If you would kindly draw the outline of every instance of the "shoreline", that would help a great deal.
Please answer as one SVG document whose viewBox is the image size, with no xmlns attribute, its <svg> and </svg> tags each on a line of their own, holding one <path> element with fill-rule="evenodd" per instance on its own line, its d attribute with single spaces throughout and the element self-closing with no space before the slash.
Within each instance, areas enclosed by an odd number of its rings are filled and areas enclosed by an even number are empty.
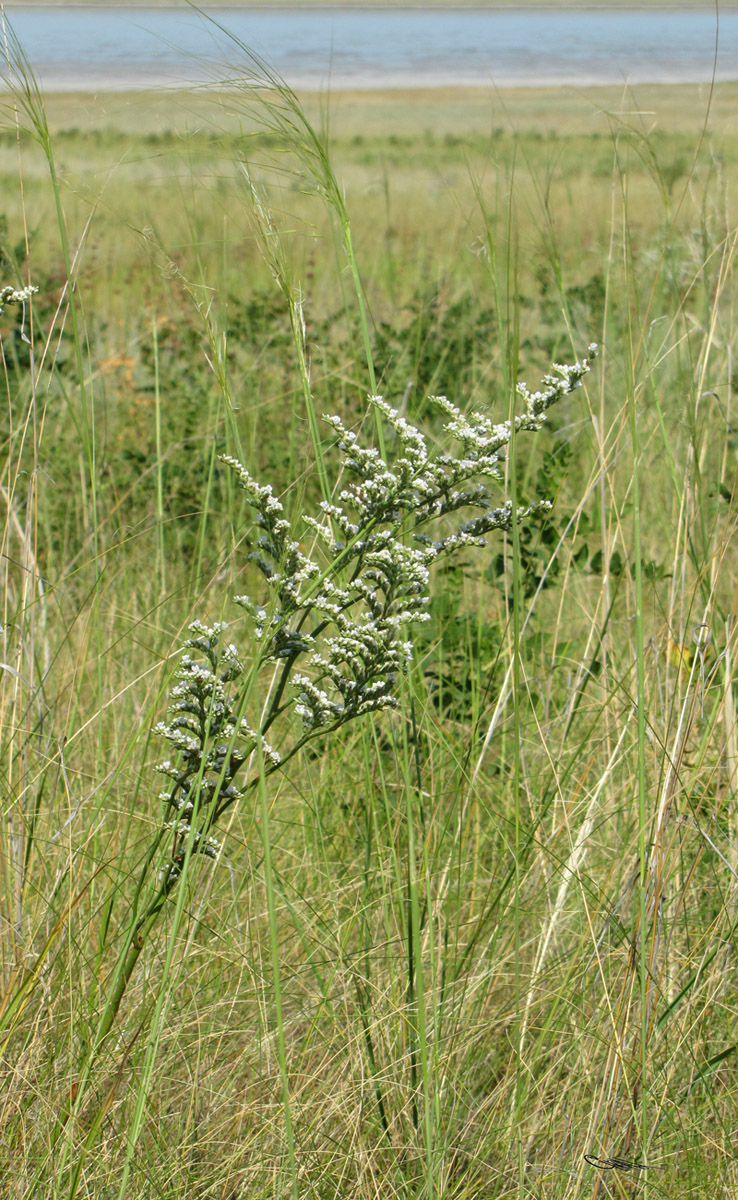
<svg viewBox="0 0 738 1200">
<path fill-rule="evenodd" d="M 608 77 L 591 69 L 572 71 L 567 63 L 553 64 L 548 74 L 531 78 L 518 74 L 488 76 L 451 69 L 446 73 L 434 72 L 432 76 L 419 70 L 336 72 L 330 75 L 313 71 L 285 73 L 285 83 L 299 93 L 339 95 L 347 92 L 369 94 L 386 92 L 416 94 L 421 90 L 430 93 L 474 91 L 480 94 L 516 90 L 534 91 L 564 89 L 587 90 L 608 88 L 723 87 L 738 83 L 738 66 L 713 73 L 707 65 L 685 74 L 665 69 L 657 76 L 650 67 L 625 75 L 614 72 Z M 174 67 L 167 76 L 159 65 L 150 63 L 135 69 L 91 71 L 88 63 L 72 63 L 61 69 L 38 64 L 33 71 L 43 91 L 50 95 L 122 93 L 164 95 L 174 92 L 210 95 L 231 91 L 246 83 L 259 85 L 259 78 L 237 70 L 225 75 L 219 65 L 211 64 L 214 74 L 205 67 L 195 76 L 182 77 Z M 0 78 L 0 94 L 9 94 L 12 89 Z"/>
<path fill-rule="evenodd" d="M 293 76 L 285 80 L 289 87 L 301 94 L 326 95 L 341 95 L 345 93 L 380 94 L 384 92 L 416 94 L 422 91 L 433 93 L 473 91 L 490 94 L 500 91 L 592 90 L 620 88 L 667 87 L 684 88 L 710 87 L 713 81 L 707 76 L 677 77 L 672 75 L 612 78 L 581 74 L 564 77 L 553 75 L 539 78 L 535 83 L 516 77 L 497 77 L 487 80 L 461 75 L 435 76 L 433 84 L 423 75 L 409 76 L 405 73 L 397 76 L 367 76 L 363 78 L 336 76 L 330 79 Z M 79 72 L 70 71 L 70 77 L 44 77 L 43 71 L 37 71 L 37 80 L 46 95 L 98 95 L 105 94 L 162 95 L 189 92 L 205 95 L 226 94 L 242 85 L 250 77 L 234 78 L 232 84 L 222 79 L 212 82 L 205 78 L 196 80 L 175 78 L 165 81 L 153 74 L 129 75 L 112 78 L 109 73 L 84 80 Z M 714 78 L 715 87 L 738 83 L 738 66 L 732 75 Z M 0 95 L 8 95 L 13 90 L 0 82 Z"/>
</svg>

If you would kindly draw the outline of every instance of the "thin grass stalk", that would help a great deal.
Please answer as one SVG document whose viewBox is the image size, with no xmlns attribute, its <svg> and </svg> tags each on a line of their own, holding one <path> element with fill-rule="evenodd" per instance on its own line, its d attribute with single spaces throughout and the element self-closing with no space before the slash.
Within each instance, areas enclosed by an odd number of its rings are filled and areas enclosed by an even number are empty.
<svg viewBox="0 0 738 1200">
<path fill-rule="evenodd" d="M 635 382 L 633 378 L 633 386 L 629 387 L 627 397 L 633 459 L 633 528 L 635 563 L 635 595 L 637 678 L 637 717 L 638 765 L 637 770 L 639 878 L 639 921 L 633 932 L 633 950 L 638 952 L 640 982 L 640 1151 L 646 1161 L 648 1131 L 647 1089 L 648 1051 L 647 1005 L 648 995 L 648 949 L 646 943 L 646 924 L 648 869 L 647 850 L 648 792 L 646 774 L 646 711 L 647 699 L 645 675 L 645 639 L 643 619 L 644 588 L 643 583 L 640 489 L 641 452 L 636 405 Z M 644 1200 L 648 1200 L 648 1178 L 644 1183 Z M 628 1154 L 630 1137 L 626 1136 L 624 1150 Z M 634 1092 L 633 1123 L 637 1120 Z"/>
<path fill-rule="evenodd" d="M 402 774 L 405 797 L 405 818 L 407 830 L 408 892 L 408 996 L 411 1013 L 411 1077 L 413 1124 L 418 1133 L 417 1092 L 419 1087 L 422 1095 L 422 1136 L 424 1147 L 425 1192 L 429 1200 L 433 1200 L 436 1194 L 435 1181 L 435 1142 L 433 1118 L 434 1096 L 434 1083 L 430 1068 L 432 1054 L 428 1040 L 427 993 L 423 949 L 420 887 L 418 879 L 418 851 L 415 834 L 416 804 L 421 810 L 423 801 L 419 779 L 416 784 L 412 777 L 407 725 L 403 725 L 403 741 Z M 423 875 L 427 880 L 427 868 L 423 846 Z M 417 1076 L 417 1053 L 420 1057 L 420 1081 Z M 417 731 L 414 733 L 417 748 Z"/>
<path fill-rule="evenodd" d="M 281 975 L 275 886 L 268 804 L 263 756 L 259 747 L 258 764 L 258 783 L 265 884 L 268 916 L 274 1011 L 274 1021 L 281 1086 L 285 1136 L 286 1137 L 290 1179 L 290 1189 L 294 1200 L 300 1200 L 300 1192 L 293 1125 L 289 1079 L 287 1065 L 286 1042 L 281 984 Z"/>
<path fill-rule="evenodd" d="M 287 305 L 303 397 L 311 438 L 312 447 L 323 500 L 329 503 L 331 496 L 319 420 L 312 389 L 302 297 L 299 285 L 293 280 L 280 235 L 273 217 L 265 201 L 260 195 L 247 165 L 243 163 L 243 173 L 248 187 L 254 222 L 262 254 Z"/>
<path fill-rule="evenodd" d="M 592 832 L 602 793 L 621 759 L 621 749 L 632 718 L 632 712 L 623 724 L 619 738 L 605 769 L 598 780 L 588 804 L 584 818 L 574 838 L 565 804 L 564 811 L 570 848 L 570 852 L 562 870 L 562 878 L 550 916 L 543 931 L 531 973 L 528 992 L 522 1021 L 520 1038 L 521 1054 L 525 1042 L 531 1007 L 534 1001 L 536 984 L 541 976 L 551 943 L 554 938 L 572 884 L 579 883 L 584 912 L 592 931 L 586 892 L 582 884 L 580 873 L 586 854 L 587 844 Z"/>
<path fill-rule="evenodd" d="M 185 851 L 185 857 L 171 920 L 167 949 L 152 1015 L 148 1024 L 149 1030 L 135 1100 L 133 1112 L 127 1136 L 126 1149 L 118 1192 L 118 1200 L 124 1200 L 139 1138 L 142 1130 L 148 1098 L 151 1088 L 159 1045 L 164 1031 L 167 1014 L 174 997 L 175 971 L 175 954 L 177 950 L 179 934 L 186 915 L 188 891 L 187 886 L 189 874 L 195 867 L 194 847 L 195 843 L 196 819 L 193 819 Z M 76 1190 L 70 1189 L 69 1200 L 74 1200 Z"/>
<path fill-rule="evenodd" d="M 154 365 L 155 440 L 156 452 L 156 501 L 160 587 L 162 596 L 167 594 L 167 579 L 165 541 L 164 481 L 163 476 L 164 463 L 163 456 L 161 413 L 161 400 L 159 343 L 157 319 L 152 317 L 152 341 Z"/>
<path fill-rule="evenodd" d="M 647 1134 L 646 1120 L 647 1037 L 645 1015 L 647 999 L 647 948 L 645 944 L 647 877 L 647 791 L 645 750 L 647 731 L 643 599 L 642 537 L 639 478 L 641 456 L 636 397 L 638 390 L 636 376 L 637 365 L 634 350 L 633 318 L 629 306 L 625 339 L 627 370 L 626 406 L 633 464 L 632 472 L 634 573 L 637 743 L 636 792 L 638 808 L 638 881 L 637 910 L 632 917 L 631 948 L 622 982 L 619 1002 L 611 1016 L 612 1028 L 610 1045 L 602 1081 L 601 1099 L 607 1096 L 604 1127 L 598 1135 L 602 1153 L 608 1154 L 612 1138 L 617 1138 L 619 1154 L 627 1155 L 640 1108 L 640 1140 L 644 1151 Z M 633 1013 L 634 989 L 637 981 L 639 991 L 640 1009 L 637 1052 L 640 1092 L 637 1078 L 632 1084 L 628 1078 L 631 1067 L 627 1054 L 628 1035 Z M 630 241 L 630 230 L 625 219 L 628 211 L 628 169 L 618 161 L 624 218 L 623 254 L 626 273 L 633 271 Z M 626 1110 L 625 1131 L 615 1130 L 622 1104 Z M 597 1200 L 604 1185 L 600 1176 L 593 1183 L 593 1200 Z M 623 1087 L 627 1094 L 622 1098 Z"/>
<path fill-rule="evenodd" d="M 98 562 L 98 513 L 94 410 L 88 397 L 86 384 L 87 374 L 83 350 L 83 325 L 78 309 L 74 266 L 70 250 L 68 230 L 61 199 L 61 185 L 57 173 L 51 137 L 41 92 L 30 64 L 2 8 L 0 12 L 0 31 L 11 93 L 30 122 L 31 129 L 44 154 L 48 168 L 67 283 L 68 308 L 72 330 L 72 342 L 75 356 L 80 396 L 85 455 L 87 463 L 93 525 L 94 560 Z"/>
<path fill-rule="evenodd" d="M 245 85 L 265 128 L 279 133 L 287 146 L 294 150 L 308 177 L 338 222 L 357 307 L 371 395 L 376 394 L 377 386 L 370 332 L 370 317 L 355 252 L 351 224 L 342 188 L 335 175 L 324 136 L 320 135 L 308 119 L 298 98 L 294 92 L 266 62 L 210 13 L 206 13 L 189 0 L 190 4 L 241 53 L 254 74 L 254 79 Z M 375 426 L 378 447 L 382 456 L 387 456 L 381 422 L 377 419 Z M 268 88 L 266 98 L 258 90 Z M 244 88 L 243 80 L 238 80 L 239 87 Z"/>
</svg>

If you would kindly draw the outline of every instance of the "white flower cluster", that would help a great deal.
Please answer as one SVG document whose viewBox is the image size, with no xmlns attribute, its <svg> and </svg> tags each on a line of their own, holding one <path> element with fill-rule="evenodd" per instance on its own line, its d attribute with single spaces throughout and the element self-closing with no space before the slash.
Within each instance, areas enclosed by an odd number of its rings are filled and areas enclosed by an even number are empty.
<svg viewBox="0 0 738 1200">
<path fill-rule="evenodd" d="M 234 781 L 235 774 L 258 744 L 259 736 L 236 711 L 237 695 L 232 685 L 243 675 L 244 667 L 235 644 L 220 645 L 225 625 L 219 622 L 209 627 L 197 620 L 189 626 L 189 636 L 184 645 L 168 711 L 171 720 L 157 724 L 154 732 L 167 739 L 175 750 L 179 761 L 175 764 L 168 758 L 154 768 L 172 781 L 170 788 L 159 795 L 179 817 L 166 826 L 173 831 L 174 843 L 169 868 L 169 878 L 173 881 L 180 872 L 192 821 L 199 823 L 193 835 L 193 852 L 214 857 L 219 846 L 207 833 L 226 809 L 242 795 L 242 789 Z M 279 766 L 279 755 L 263 740 L 262 753 L 271 767 Z M 192 650 L 202 657 L 193 657 Z"/>
<path fill-rule="evenodd" d="M 239 485 L 245 490 L 256 513 L 256 524 L 263 532 L 256 542 L 251 558 L 258 566 L 276 597 L 281 612 L 285 615 L 300 608 L 302 585 L 320 573 L 319 566 L 302 553 L 298 542 L 291 538 L 291 524 L 282 516 L 283 506 L 273 494 L 271 486 L 260 486 L 238 460 L 230 456 L 222 456 L 222 461 L 233 469 L 237 476 Z M 257 637 L 262 638 L 266 611 L 263 607 L 253 605 L 247 596 L 239 596 L 234 599 L 257 619 Z M 289 657 L 293 651 L 287 643 L 281 641 L 278 653 L 272 657 Z M 279 620 L 272 618 L 272 626 L 279 625 Z"/>
<path fill-rule="evenodd" d="M 21 289 L 17 289 L 9 285 L 5 285 L 0 290 L 0 315 L 4 312 L 6 306 L 11 305 L 23 305 L 29 300 L 31 296 L 38 293 L 38 287 L 32 285 L 28 285 Z"/>
<path fill-rule="evenodd" d="M 496 505 L 485 479 L 499 480 L 505 451 L 514 432 L 511 421 L 495 424 L 483 413 L 464 414 L 444 397 L 433 398 L 446 417 L 445 432 L 462 445 L 462 454 L 431 457 L 424 435 L 379 396 L 369 401 L 393 430 L 400 453 L 391 467 L 374 447 L 365 447 L 337 415 L 328 417 L 350 482 L 333 501 L 320 504 L 321 515 L 302 518 L 323 545 L 325 558 L 321 565 L 302 551 L 270 487 L 261 487 L 235 458 L 223 459 L 235 472 L 256 513 L 256 526 L 263 531 L 250 555 L 265 579 L 271 602 L 260 604 L 243 595 L 235 599 L 252 617 L 263 660 L 284 660 L 279 700 L 288 681 L 306 731 L 327 730 L 366 712 L 396 706 L 395 686 L 412 653 L 411 643 L 401 641 L 401 630 L 407 623 L 427 619 L 429 570 L 436 558 L 467 545 L 484 545 L 486 534 L 550 509 L 547 500 L 513 512 L 510 502 Z M 525 413 L 515 418 L 515 431 L 539 430 L 551 405 L 580 385 L 591 359 L 570 366 L 556 365 L 557 375 L 545 376 L 542 391 L 532 394 L 523 383 L 516 389 L 525 402 Z M 435 540 L 422 527 L 463 509 L 478 509 L 478 513 Z M 305 653 L 308 670 L 288 678 L 296 660 Z M 277 704 L 267 724 L 282 710 Z"/>
<path fill-rule="evenodd" d="M 516 390 L 525 402 L 525 412 L 512 422 L 494 423 L 482 412 L 465 415 L 444 397 L 433 398 L 447 418 L 444 429 L 463 451 L 431 456 L 424 435 L 377 395 L 369 402 L 393 430 L 398 456 L 390 467 L 376 448 L 364 447 L 338 416 L 329 417 L 348 483 L 333 501 L 320 504 L 320 515 L 302 517 L 314 537 L 313 558 L 294 537 L 280 501 L 231 456 L 221 459 L 234 471 L 255 513 L 256 535 L 250 557 L 265 581 L 266 594 L 259 603 L 242 594 L 234 599 L 250 616 L 257 668 L 270 663 L 278 667 L 258 732 L 240 714 L 239 681 L 245 669 L 234 644 L 220 645 L 225 625 L 191 624 L 169 710 L 170 720 L 155 728 L 176 751 L 176 762 L 162 761 L 157 769 L 172 781 L 162 798 L 178 815 L 166 825 L 175 842 L 164 877 L 166 888 L 177 883 L 188 840 L 194 851 L 216 857 L 220 848 L 209 832 L 217 820 L 255 781 L 236 783 L 234 776 L 257 748 L 268 774 L 280 767 L 280 756 L 263 739 L 276 720 L 290 709 L 302 719 L 303 733 L 290 743 L 289 758 L 311 737 L 335 730 L 353 717 L 397 706 L 396 682 L 409 663 L 414 647 L 402 634 L 408 624 L 428 619 L 430 569 L 435 560 L 462 547 L 484 545 L 487 532 L 504 529 L 550 507 L 546 500 L 514 511 L 509 502 L 495 504 L 486 479 L 499 485 L 505 453 L 514 432 L 539 430 L 551 405 L 580 385 L 597 347 L 589 346 L 589 357 L 544 378 L 542 390 L 532 394 L 522 382 Z M 432 538 L 423 528 L 440 520 L 449 527 Z M 452 515 L 466 509 L 478 510 L 470 519 L 455 523 Z"/>
</svg>

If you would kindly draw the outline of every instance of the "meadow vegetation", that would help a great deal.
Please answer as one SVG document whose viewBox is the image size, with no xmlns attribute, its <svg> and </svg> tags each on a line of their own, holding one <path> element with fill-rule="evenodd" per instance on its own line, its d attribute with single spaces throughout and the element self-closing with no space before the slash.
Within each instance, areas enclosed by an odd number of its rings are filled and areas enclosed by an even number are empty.
<svg viewBox="0 0 738 1200">
<path fill-rule="evenodd" d="M 8 99 L 0 139 L 2 284 L 38 286 L 32 303 L 0 314 L 4 369 L 0 859 L 0 1193 L 3 1197 L 402 1200 L 733 1195 L 738 1184 L 735 1062 L 738 734 L 736 727 L 738 432 L 734 262 L 738 149 L 732 84 L 715 89 L 406 93 L 304 99 L 318 142 L 274 128 L 272 95 L 248 92 Z M 244 660 L 254 653 L 233 596 L 247 589 L 253 514 L 219 455 L 232 455 L 279 495 L 291 520 L 319 503 L 330 413 L 372 439 L 367 393 L 376 390 L 435 440 L 441 426 L 429 395 L 510 418 L 520 378 L 535 386 L 552 363 L 580 360 L 594 341 L 601 350 L 583 387 L 560 401 L 540 433 L 512 445 L 505 489 L 521 503 L 551 497 L 554 510 L 433 570 L 429 623 L 419 628 L 398 711 L 369 716 L 307 746 L 280 777 L 229 809 L 220 859 L 193 858 L 185 883 L 124 971 L 142 867 L 160 825 L 161 722 L 189 622 L 225 620 Z M 341 186 L 326 201 L 326 162 Z"/>
</svg>

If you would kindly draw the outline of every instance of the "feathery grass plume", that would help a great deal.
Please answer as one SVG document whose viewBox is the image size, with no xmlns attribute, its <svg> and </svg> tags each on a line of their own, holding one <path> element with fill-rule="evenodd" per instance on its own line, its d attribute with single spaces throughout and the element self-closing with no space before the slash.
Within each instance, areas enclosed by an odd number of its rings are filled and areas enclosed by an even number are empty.
<svg viewBox="0 0 738 1200">
<path fill-rule="evenodd" d="M 300 188 L 321 198 L 336 224 L 337 242 L 347 267 L 354 295 L 369 385 L 372 392 L 378 391 L 372 343 L 370 315 L 357 259 L 344 188 L 335 174 L 330 155 L 327 120 L 319 131 L 309 119 L 297 94 L 269 63 L 236 35 L 211 12 L 205 12 L 190 0 L 191 6 L 200 12 L 210 32 L 222 36 L 221 51 L 230 46 L 237 58 L 227 81 L 231 104 L 240 109 L 282 148 L 289 148 L 297 161 L 286 169 L 293 180 L 299 180 Z M 242 166 L 253 204 L 257 228 L 266 257 L 278 286 L 289 303 L 291 319 L 298 353 L 304 352 L 304 326 L 301 295 L 293 289 L 284 266 L 282 250 L 269 216 L 255 189 L 246 157 L 242 155 Z M 307 381 L 307 366 L 301 362 L 305 398 L 316 454 L 320 451 L 314 404 Z M 377 417 L 375 433 L 380 451 L 384 453 L 382 423 Z M 323 465 L 318 458 L 319 474 Z"/>
</svg>

